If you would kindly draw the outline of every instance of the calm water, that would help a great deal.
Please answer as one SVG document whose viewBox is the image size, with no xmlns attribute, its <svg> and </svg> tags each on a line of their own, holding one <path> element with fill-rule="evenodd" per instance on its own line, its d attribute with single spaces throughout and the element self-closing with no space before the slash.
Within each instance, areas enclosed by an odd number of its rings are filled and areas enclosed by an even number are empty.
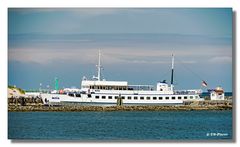
<svg viewBox="0 0 240 147">
<path fill-rule="evenodd" d="M 232 139 L 232 111 L 162 111 L 160 112 L 8 112 L 8 135 L 9 139 L 53 139 L 55 140 L 60 139 L 67 140 L 71 139 L 84 140 L 154 140 L 183 140 L 222 139 Z"/>
</svg>

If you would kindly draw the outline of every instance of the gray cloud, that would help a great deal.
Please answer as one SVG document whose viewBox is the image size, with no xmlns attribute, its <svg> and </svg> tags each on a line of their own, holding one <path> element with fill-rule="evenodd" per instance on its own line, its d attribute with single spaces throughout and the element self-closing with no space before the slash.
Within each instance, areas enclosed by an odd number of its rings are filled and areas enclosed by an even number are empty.
<svg viewBox="0 0 240 147">
<path fill-rule="evenodd" d="M 205 51 L 200 52 L 196 52 L 196 50 L 178 50 L 173 51 L 169 50 L 144 49 L 122 48 L 105 48 L 101 50 L 102 54 L 102 60 L 105 64 L 128 63 L 137 63 L 160 64 L 171 63 L 171 54 L 174 53 L 177 58 L 181 58 L 183 63 L 194 64 L 203 59 L 201 58 L 207 56 Z M 92 64 L 97 62 L 98 56 L 98 49 L 94 48 L 82 49 L 76 50 L 78 49 L 43 49 L 21 48 L 9 50 L 9 60 L 22 62 L 26 63 L 31 62 L 42 64 L 46 64 L 53 63 L 59 61 L 66 61 L 66 65 L 69 62 L 74 62 L 78 63 L 87 64 L 91 63 Z M 211 52 L 207 52 L 208 56 L 214 56 L 208 61 L 213 62 L 227 62 L 231 61 L 231 56 L 225 57 L 216 57 L 216 51 Z M 197 49 L 198 51 L 202 49 Z"/>
<path fill-rule="evenodd" d="M 221 56 L 219 57 L 211 57 L 213 58 L 209 59 L 209 62 L 214 63 L 232 63 L 232 57 L 228 56 Z"/>
</svg>

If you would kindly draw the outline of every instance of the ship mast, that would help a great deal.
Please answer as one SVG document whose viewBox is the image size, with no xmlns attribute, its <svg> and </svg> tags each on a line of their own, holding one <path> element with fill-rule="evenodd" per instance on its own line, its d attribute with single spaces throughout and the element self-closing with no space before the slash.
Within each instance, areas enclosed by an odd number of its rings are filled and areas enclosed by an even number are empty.
<svg viewBox="0 0 240 147">
<path fill-rule="evenodd" d="M 171 89 L 173 92 L 174 84 L 173 86 L 173 81 L 174 67 L 174 55 L 172 53 L 172 63 L 171 76 Z"/>
<path fill-rule="evenodd" d="M 97 72 L 97 78 L 99 82 L 101 79 L 101 53 L 99 49 L 99 57 L 98 61 L 97 70 L 98 74 Z"/>
</svg>

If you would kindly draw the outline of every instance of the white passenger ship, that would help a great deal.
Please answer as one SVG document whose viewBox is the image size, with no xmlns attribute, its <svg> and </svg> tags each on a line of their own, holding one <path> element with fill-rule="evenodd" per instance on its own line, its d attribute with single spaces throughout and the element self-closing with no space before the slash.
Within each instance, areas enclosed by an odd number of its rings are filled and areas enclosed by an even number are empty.
<svg viewBox="0 0 240 147">
<path fill-rule="evenodd" d="M 195 101 L 204 100 L 198 96 L 202 93 L 201 89 L 189 90 L 174 90 L 173 80 L 174 68 L 174 56 L 172 55 L 171 83 L 169 86 L 165 81 L 158 82 L 154 90 L 154 86 L 148 85 L 128 85 L 128 81 L 108 81 L 101 78 L 101 72 L 102 68 L 101 63 L 101 55 L 99 50 L 99 56 L 97 68 L 97 76 L 93 76 L 92 80 L 88 80 L 84 76 L 81 83 L 81 89 L 66 89 L 45 94 L 43 92 L 41 95 L 44 104 L 56 104 L 71 103 L 75 103 L 95 105 L 95 104 L 100 105 L 116 105 L 118 97 L 122 99 L 123 105 L 156 105 L 165 104 L 163 105 L 170 104 L 181 104 L 185 101 L 192 100 L 197 100 Z"/>
</svg>

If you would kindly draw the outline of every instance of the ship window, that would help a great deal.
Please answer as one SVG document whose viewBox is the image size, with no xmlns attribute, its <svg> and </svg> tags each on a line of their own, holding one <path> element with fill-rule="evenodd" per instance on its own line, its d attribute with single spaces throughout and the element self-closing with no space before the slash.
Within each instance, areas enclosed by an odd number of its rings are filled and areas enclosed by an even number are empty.
<svg viewBox="0 0 240 147">
<path fill-rule="evenodd" d="M 125 96 L 122 96 L 122 99 L 125 99 Z"/>
<path fill-rule="evenodd" d="M 180 95 L 178 98 L 179 99 L 181 99 Z"/>
<path fill-rule="evenodd" d="M 175 100 L 175 97 L 172 97 L 173 100 Z"/>
<path fill-rule="evenodd" d="M 167 99 L 169 99 L 169 97 L 164 98 Z"/>
<path fill-rule="evenodd" d="M 76 97 L 81 97 L 81 95 L 80 94 L 76 94 Z"/>
<path fill-rule="evenodd" d="M 150 97 L 147 97 L 147 100 L 150 100 Z"/>
<path fill-rule="evenodd" d="M 196 100 L 198 97 L 199 96 L 195 96 Z"/>
<path fill-rule="evenodd" d="M 190 99 L 193 99 L 193 96 L 190 96 Z"/>
<path fill-rule="evenodd" d="M 135 100 L 137 100 L 139 98 L 135 96 L 134 99 Z"/>
<path fill-rule="evenodd" d="M 187 99 L 187 96 L 184 96 L 184 99 Z"/>
<path fill-rule="evenodd" d="M 106 97 L 107 96 L 102 96 L 102 99 L 105 99 Z"/>
<path fill-rule="evenodd" d="M 158 97 L 153 97 L 153 100 L 156 100 L 157 98 Z"/>
<path fill-rule="evenodd" d="M 108 99 L 112 99 L 112 96 L 108 96 Z"/>
<path fill-rule="evenodd" d="M 131 96 L 128 96 L 129 101 L 131 98 Z"/>
<path fill-rule="evenodd" d="M 161 91 L 163 91 L 162 87 L 160 90 Z"/>
<path fill-rule="evenodd" d="M 89 88 L 89 86 L 81 86 L 84 88 Z"/>
<path fill-rule="evenodd" d="M 96 99 L 100 99 L 99 98 L 98 94 L 97 96 L 95 96 Z"/>
<path fill-rule="evenodd" d="M 115 96 L 115 99 L 119 98 L 117 97 L 119 96 Z"/>
<path fill-rule="evenodd" d="M 119 90 L 122 90 L 122 87 L 119 87 Z"/>
<path fill-rule="evenodd" d="M 159 100 L 162 100 L 164 98 L 160 97 L 159 96 Z"/>
<path fill-rule="evenodd" d="M 141 100 L 144 100 L 144 97 L 140 97 Z"/>
<path fill-rule="evenodd" d="M 74 97 L 74 94 L 72 93 L 67 94 L 72 97 Z"/>
</svg>

